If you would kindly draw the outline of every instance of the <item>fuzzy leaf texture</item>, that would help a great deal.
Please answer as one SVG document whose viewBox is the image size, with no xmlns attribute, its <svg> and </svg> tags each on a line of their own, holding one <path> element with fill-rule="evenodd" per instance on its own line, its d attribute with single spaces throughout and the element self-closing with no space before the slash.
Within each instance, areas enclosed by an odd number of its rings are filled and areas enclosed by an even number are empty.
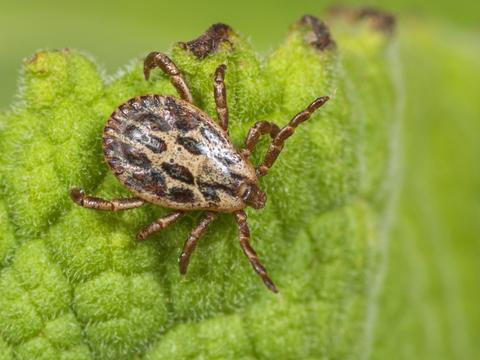
<svg viewBox="0 0 480 360">
<path fill-rule="evenodd" d="M 268 195 L 267 205 L 262 211 L 248 210 L 253 245 L 279 288 L 279 296 L 268 292 L 251 268 L 239 247 L 233 216 L 224 214 L 211 226 L 195 251 L 186 279 L 179 276 L 177 258 L 185 239 L 202 214 L 196 211 L 142 244 L 135 241 L 137 231 L 170 210 L 149 204 L 141 208 L 118 213 L 102 213 L 77 207 L 67 194 L 74 185 L 84 187 L 88 193 L 106 198 L 131 196 L 107 169 L 102 157 L 101 138 L 103 124 L 116 107 L 132 97 L 150 93 L 177 95 L 165 75 L 156 69 L 148 82 L 143 78 L 141 58 L 109 80 L 88 57 L 71 50 L 40 51 L 24 63 L 21 91 L 14 109 L 0 116 L 1 199 L 0 204 L 0 359 L 303 359 L 360 357 L 369 345 L 365 318 L 370 316 L 382 246 L 386 240 L 387 214 L 392 202 L 393 146 L 398 120 L 398 80 L 393 73 L 397 58 L 395 39 L 390 27 L 374 17 L 354 18 L 337 13 L 329 19 L 330 33 L 314 17 L 305 17 L 292 26 L 284 43 L 266 57 L 259 56 L 244 37 L 229 29 L 227 38 L 202 57 L 177 43 L 169 52 L 191 87 L 196 105 L 215 118 L 212 84 L 215 68 L 222 63 L 227 65 L 226 81 L 230 114 L 230 135 L 239 148 L 247 132 L 256 121 L 268 119 L 282 125 L 320 95 L 336 95 L 289 139 L 281 156 L 261 185 Z M 253 159 L 258 164 L 267 147 L 267 139 L 255 151 Z"/>
</svg>

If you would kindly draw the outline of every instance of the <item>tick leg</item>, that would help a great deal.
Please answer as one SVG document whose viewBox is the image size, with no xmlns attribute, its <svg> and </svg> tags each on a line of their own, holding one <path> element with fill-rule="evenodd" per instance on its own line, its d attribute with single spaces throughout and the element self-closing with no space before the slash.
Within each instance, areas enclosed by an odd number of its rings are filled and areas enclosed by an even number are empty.
<svg viewBox="0 0 480 360">
<path fill-rule="evenodd" d="M 207 212 L 207 214 L 193 230 L 184 244 L 183 250 L 179 258 L 179 264 L 180 272 L 182 275 L 186 274 L 189 262 L 190 257 L 196 246 L 198 241 L 203 234 L 211 223 L 219 214 L 212 212 Z"/>
<path fill-rule="evenodd" d="M 144 71 L 145 79 L 148 81 L 151 69 L 158 67 L 165 73 L 170 76 L 170 81 L 177 91 L 180 97 L 188 102 L 193 103 L 193 98 L 189 89 L 184 79 L 176 66 L 172 60 L 166 55 L 162 53 L 156 52 L 152 52 L 148 54 L 144 61 Z"/>
<path fill-rule="evenodd" d="M 227 101 L 226 92 L 226 87 L 224 82 L 225 76 L 226 65 L 222 64 L 216 70 L 214 80 L 214 95 L 216 106 L 217 116 L 221 126 L 228 134 L 228 117 L 229 117 Z"/>
<path fill-rule="evenodd" d="M 247 221 L 246 213 L 242 210 L 234 213 L 238 228 L 239 232 L 239 238 L 240 244 L 244 253 L 247 257 L 256 273 L 260 276 L 265 284 L 272 292 L 277 293 L 278 291 L 276 287 L 273 282 L 268 275 L 266 270 L 260 262 L 256 253 L 251 246 L 249 242 L 250 237 L 250 233 Z"/>
<path fill-rule="evenodd" d="M 269 134 L 273 140 L 279 132 L 280 128 L 275 124 L 271 122 L 265 121 L 259 121 L 252 126 L 249 131 L 245 140 L 245 148 L 241 150 L 242 154 L 246 157 L 250 156 L 255 146 L 263 135 Z"/>
<path fill-rule="evenodd" d="M 75 187 L 70 190 L 70 196 L 73 201 L 77 204 L 83 207 L 97 210 L 108 211 L 117 211 L 130 209 L 137 208 L 143 205 L 144 201 L 140 199 L 135 197 L 131 198 L 123 198 L 110 200 L 106 200 L 96 197 L 85 195 L 84 191 Z"/>
<path fill-rule="evenodd" d="M 180 218 L 185 215 L 185 212 L 180 211 L 176 211 L 158 219 L 154 222 L 143 229 L 137 234 L 137 241 L 143 241 L 153 234 L 163 229 L 177 221 Z"/>
<path fill-rule="evenodd" d="M 263 164 L 257 167 L 256 171 L 258 177 L 265 176 L 270 168 L 271 168 L 278 157 L 284 146 L 285 141 L 292 135 L 297 127 L 302 123 L 308 120 L 313 113 L 330 99 L 327 95 L 316 99 L 304 110 L 299 113 L 285 126 L 277 134 L 270 145 L 265 157 Z"/>
</svg>

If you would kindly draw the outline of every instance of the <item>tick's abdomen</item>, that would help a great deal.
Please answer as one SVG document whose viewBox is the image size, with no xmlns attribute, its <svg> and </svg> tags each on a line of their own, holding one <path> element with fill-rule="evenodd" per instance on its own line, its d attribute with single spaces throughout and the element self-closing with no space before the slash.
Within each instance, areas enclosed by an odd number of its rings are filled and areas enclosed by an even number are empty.
<svg viewBox="0 0 480 360">
<path fill-rule="evenodd" d="M 246 206 L 237 193 L 239 185 L 243 182 L 256 183 L 255 169 L 238 153 L 223 130 L 202 111 L 186 101 L 167 96 L 147 95 L 129 100 L 114 111 L 104 128 L 103 145 L 105 160 L 117 178 L 137 196 L 147 201 L 169 208 L 191 210 L 236 211 Z"/>
</svg>

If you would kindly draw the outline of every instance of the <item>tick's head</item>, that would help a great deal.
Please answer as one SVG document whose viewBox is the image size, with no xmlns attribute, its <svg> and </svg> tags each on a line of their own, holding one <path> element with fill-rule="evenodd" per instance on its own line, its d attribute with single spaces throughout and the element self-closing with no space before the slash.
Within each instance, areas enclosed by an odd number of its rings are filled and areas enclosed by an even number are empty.
<svg viewBox="0 0 480 360">
<path fill-rule="evenodd" d="M 240 196 L 245 204 L 252 207 L 256 209 L 260 209 L 264 207 L 266 202 L 267 197 L 265 193 L 254 183 L 244 183 L 240 186 L 240 190 L 239 192 Z"/>
</svg>

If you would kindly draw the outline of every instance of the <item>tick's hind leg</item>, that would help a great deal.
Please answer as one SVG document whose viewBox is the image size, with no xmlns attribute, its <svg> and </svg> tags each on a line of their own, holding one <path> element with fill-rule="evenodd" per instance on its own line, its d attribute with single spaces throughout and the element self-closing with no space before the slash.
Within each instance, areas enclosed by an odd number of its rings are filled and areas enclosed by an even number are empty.
<svg viewBox="0 0 480 360">
<path fill-rule="evenodd" d="M 226 91 L 226 87 L 224 82 L 225 76 L 226 65 L 222 64 L 216 70 L 214 80 L 214 97 L 216 105 L 217 116 L 221 126 L 228 134 L 228 118 L 229 118 L 227 102 Z"/>
<path fill-rule="evenodd" d="M 84 191 L 75 187 L 70 190 L 70 196 L 73 201 L 77 204 L 83 207 L 97 210 L 108 211 L 117 211 L 130 209 L 137 208 L 143 205 L 144 201 L 140 199 L 135 197 L 131 198 L 123 198 L 110 200 L 106 200 L 96 197 L 85 195 Z"/>
<path fill-rule="evenodd" d="M 238 228 L 239 232 L 239 238 L 240 244 L 244 253 L 247 257 L 256 273 L 260 276 L 265 284 L 272 292 L 277 293 L 278 291 L 276 287 L 273 282 L 268 275 L 266 270 L 260 262 L 256 253 L 251 246 L 249 242 L 250 237 L 250 233 L 245 212 L 242 210 L 234 213 Z"/>
<path fill-rule="evenodd" d="M 187 271 L 188 266 L 190 257 L 196 247 L 197 243 L 200 238 L 204 233 L 213 220 L 219 215 L 213 212 L 208 212 L 204 218 L 200 222 L 193 230 L 184 244 L 183 250 L 179 258 L 179 263 L 180 273 L 184 275 Z"/>
<path fill-rule="evenodd" d="M 249 131 L 245 140 L 245 148 L 241 152 L 245 157 L 249 157 L 253 151 L 255 146 L 263 135 L 269 134 L 273 140 L 279 132 L 281 130 L 277 125 L 271 122 L 265 121 L 259 121 L 252 126 Z"/>
<path fill-rule="evenodd" d="M 150 236 L 155 233 L 163 229 L 177 221 L 180 218 L 185 215 L 185 212 L 180 211 L 176 211 L 158 219 L 140 231 L 137 235 L 137 240 L 140 241 L 146 240 Z"/>
<path fill-rule="evenodd" d="M 280 130 L 271 143 L 267 152 L 263 163 L 257 169 L 257 176 L 260 177 L 266 175 L 268 171 L 273 165 L 283 148 L 285 142 L 294 132 L 297 127 L 302 123 L 308 120 L 313 113 L 330 99 L 327 95 L 316 99 L 304 110 L 299 113 L 285 126 Z"/>
<path fill-rule="evenodd" d="M 151 69 L 158 67 L 165 73 L 170 76 L 170 81 L 177 91 L 179 95 L 182 99 L 187 101 L 193 104 L 193 98 L 189 89 L 185 81 L 180 72 L 172 60 L 166 55 L 162 53 L 156 52 L 152 52 L 144 59 L 144 71 L 145 79 L 148 81 Z"/>
</svg>

